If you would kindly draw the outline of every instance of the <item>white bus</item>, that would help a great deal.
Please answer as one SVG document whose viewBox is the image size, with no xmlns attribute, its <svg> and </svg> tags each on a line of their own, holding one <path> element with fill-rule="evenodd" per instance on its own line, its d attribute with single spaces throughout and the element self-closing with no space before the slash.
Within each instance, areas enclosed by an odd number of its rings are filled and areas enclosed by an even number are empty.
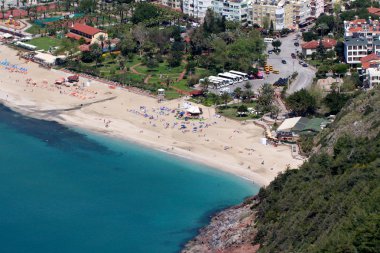
<svg viewBox="0 0 380 253">
<path fill-rule="evenodd" d="M 242 78 L 243 76 L 243 80 L 248 80 L 248 74 L 241 72 L 232 70 L 230 71 L 229 72 L 229 73 L 241 76 Z"/>
<path fill-rule="evenodd" d="M 212 88 L 216 87 L 218 88 L 219 87 L 223 86 L 223 85 L 222 81 L 215 79 L 208 77 L 210 78 L 207 78 L 207 82 L 208 81 L 210 85 L 208 85 L 214 87 Z M 204 83 L 206 80 L 206 79 L 200 79 L 199 81 L 200 83 Z"/>
<path fill-rule="evenodd" d="M 232 83 L 233 84 L 238 83 L 238 79 L 237 78 L 232 76 L 233 75 L 227 74 L 225 75 L 224 73 L 220 73 L 219 72 L 218 77 L 230 80 Z"/>
<path fill-rule="evenodd" d="M 220 82 L 221 86 L 220 84 L 220 87 L 225 87 L 233 83 L 232 82 L 230 79 L 227 79 L 214 76 L 210 76 L 209 78 L 208 76 L 208 80 L 212 81 L 216 81 Z"/>
<path fill-rule="evenodd" d="M 239 76 L 226 72 L 224 73 L 219 73 L 218 76 L 224 78 L 229 79 L 233 81 L 233 83 L 237 83 L 242 81 L 244 79 L 240 76 Z"/>
</svg>

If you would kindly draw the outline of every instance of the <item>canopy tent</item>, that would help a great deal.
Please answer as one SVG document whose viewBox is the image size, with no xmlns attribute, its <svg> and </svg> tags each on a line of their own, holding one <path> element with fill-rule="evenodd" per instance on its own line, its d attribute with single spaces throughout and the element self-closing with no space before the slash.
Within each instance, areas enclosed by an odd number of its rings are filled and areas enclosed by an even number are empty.
<svg viewBox="0 0 380 253">
<path fill-rule="evenodd" d="M 33 57 L 36 59 L 47 64 L 53 64 L 51 65 L 55 64 L 57 57 L 49 54 L 39 52 Z"/>
<path fill-rule="evenodd" d="M 192 107 L 187 108 L 187 112 L 191 114 L 200 114 L 201 112 L 199 107 L 195 106 L 190 106 Z"/>
</svg>

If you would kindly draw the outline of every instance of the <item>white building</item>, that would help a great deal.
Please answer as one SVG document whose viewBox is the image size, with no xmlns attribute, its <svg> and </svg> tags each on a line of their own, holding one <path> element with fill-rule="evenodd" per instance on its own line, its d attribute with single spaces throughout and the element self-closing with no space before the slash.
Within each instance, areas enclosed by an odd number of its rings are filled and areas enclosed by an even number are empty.
<svg viewBox="0 0 380 253">
<path fill-rule="evenodd" d="M 181 8 L 181 1 L 179 0 L 160 0 L 160 3 L 163 5 L 170 7 L 174 9 L 176 9 L 180 10 Z"/>
<path fill-rule="evenodd" d="M 367 81 L 369 85 L 369 87 L 373 87 L 380 84 L 380 68 L 378 67 L 376 68 L 368 68 L 366 71 Z"/>
<path fill-rule="evenodd" d="M 183 13 L 195 18 L 203 19 L 205 16 L 208 8 L 212 8 L 212 0 L 183 0 Z"/>
<path fill-rule="evenodd" d="M 293 25 L 293 15 L 292 11 L 293 9 L 292 5 L 285 0 L 253 0 L 252 5 L 252 23 L 257 24 L 267 29 L 269 29 L 270 22 L 273 22 L 275 30 L 280 30 L 284 28 L 291 28 Z"/>
<path fill-rule="evenodd" d="M 243 24 L 247 24 L 251 22 L 251 18 L 249 16 L 249 9 L 251 5 L 251 1 L 249 0 L 213 0 L 212 3 L 212 8 L 214 12 L 219 14 L 225 17 L 226 19 L 227 20 L 240 22 Z"/>
<path fill-rule="evenodd" d="M 313 17 L 318 18 L 323 12 L 324 14 L 325 1 L 323 0 L 311 0 L 310 3 L 311 11 L 310 15 Z"/>
<path fill-rule="evenodd" d="M 370 18 L 367 22 L 365 19 L 356 19 L 352 21 L 344 21 L 344 30 L 345 28 L 344 36 L 347 37 L 361 37 L 365 38 L 368 42 L 368 49 L 372 51 L 372 44 L 375 37 L 379 37 L 380 35 L 380 24 L 379 20 L 372 20 Z"/>
<path fill-rule="evenodd" d="M 280 30 L 284 28 L 288 28 L 285 23 L 285 14 L 286 16 L 285 9 L 285 0 L 281 0 L 277 5 L 277 7 L 275 11 L 275 30 Z"/>
<path fill-rule="evenodd" d="M 310 0 L 293 0 L 295 1 L 291 1 L 291 2 L 293 6 L 293 20 L 294 24 L 298 24 L 298 25 L 307 23 L 308 18 L 312 17 L 311 16 L 311 13 Z"/>
<path fill-rule="evenodd" d="M 346 63 L 351 64 L 357 64 L 361 63 L 361 58 L 367 56 L 368 54 L 368 46 L 367 48 L 368 43 L 367 39 L 363 37 L 357 37 L 359 38 L 351 37 L 346 37 L 344 43 L 344 51 L 346 62 Z"/>
</svg>

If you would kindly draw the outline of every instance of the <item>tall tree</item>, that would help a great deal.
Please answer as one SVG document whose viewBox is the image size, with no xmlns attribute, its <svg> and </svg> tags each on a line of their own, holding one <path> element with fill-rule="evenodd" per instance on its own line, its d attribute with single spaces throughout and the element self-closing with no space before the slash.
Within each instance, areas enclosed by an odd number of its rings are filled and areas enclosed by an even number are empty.
<svg viewBox="0 0 380 253">
<path fill-rule="evenodd" d="M 297 115 L 300 116 L 305 116 L 309 114 L 313 114 L 315 112 L 317 105 L 316 99 L 306 90 L 305 89 L 301 89 L 301 90 L 294 93 L 287 98 L 286 101 L 287 106 Z"/>
<path fill-rule="evenodd" d="M 272 108 L 272 105 L 274 97 L 274 90 L 271 84 L 267 83 L 264 83 L 261 87 L 259 91 L 259 95 L 257 101 L 257 107 L 259 111 L 263 113 L 270 112 Z"/>
</svg>

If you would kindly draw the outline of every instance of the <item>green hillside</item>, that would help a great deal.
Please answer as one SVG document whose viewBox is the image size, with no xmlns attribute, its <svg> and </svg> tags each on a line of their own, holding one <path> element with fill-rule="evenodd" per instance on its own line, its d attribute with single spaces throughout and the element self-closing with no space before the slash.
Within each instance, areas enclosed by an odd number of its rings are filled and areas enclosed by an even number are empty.
<svg viewBox="0 0 380 253">
<path fill-rule="evenodd" d="M 350 253 L 363 252 L 367 253 L 380 252 L 380 91 L 377 89 L 360 94 L 353 98 L 337 116 L 336 120 L 331 126 L 316 137 L 314 154 L 310 158 L 299 170 L 289 170 L 278 177 L 266 188 L 259 192 L 260 203 L 253 207 L 257 210 L 257 233 L 254 243 L 261 243 L 260 252 L 319 252 Z"/>
</svg>

